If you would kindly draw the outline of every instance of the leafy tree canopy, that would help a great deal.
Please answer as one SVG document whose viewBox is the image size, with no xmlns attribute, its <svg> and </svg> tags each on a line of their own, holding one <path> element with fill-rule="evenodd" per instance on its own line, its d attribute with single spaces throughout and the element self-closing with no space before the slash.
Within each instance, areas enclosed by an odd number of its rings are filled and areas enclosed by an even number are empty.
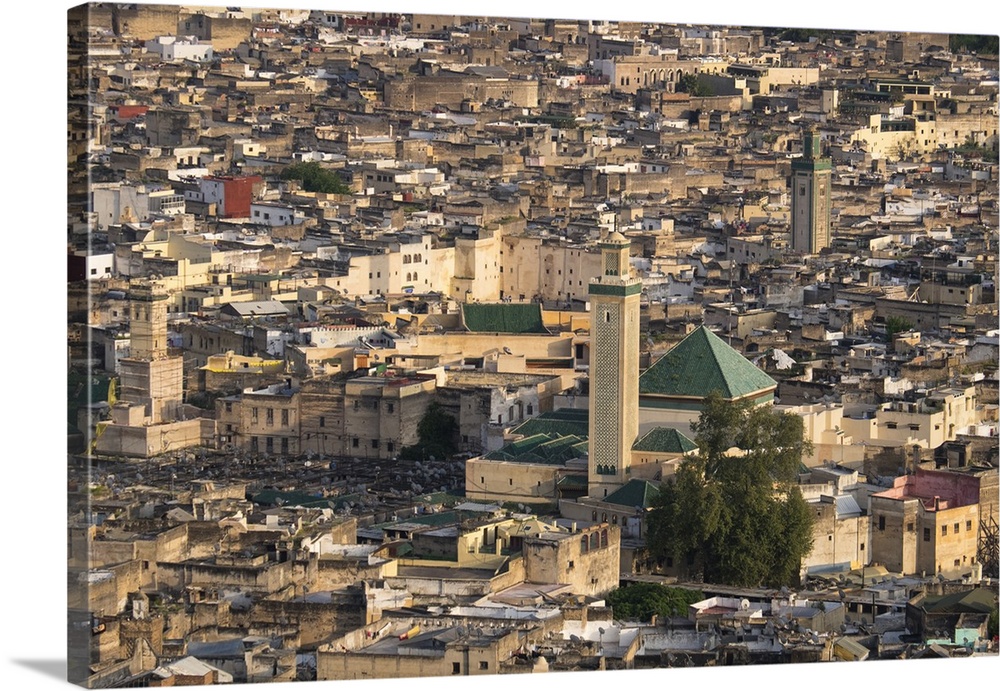
<svg viewBox="0 0 1000 691">
<path fill-rule="evenodd" d="M 913 328 L 914 326 L 913 322 L 906 318 L 894 315 L 891 315 L 886 320 L 886 327 L 887 335 L 890 341 L 897 334 L 905 332 Z"/>
<path fill-rule="evenodd" d="M 426 459 L 432 457 L 436 459 L 444 459 L 456 453 L 455 437 L 458 430 L 458 425 L 454 417 L 446 412 L 439 404 L 434 403 L 430 405 L 418 425 L 417 430 L 419 440 L 416 445 L 405 447 L 400 451 L 400 456 L 405 459 L 416 460 Z"/>
<path fill-rule="evenodd" d="M 676 87 L 677 91 L 683 92 L 698 97 L 706 97 L 714 95 L 713 91 L 708 85 L 701 81 L 697 75 L 692 73 L 683 74 Z"/>
<path fill-rule="evenodd" d="M 291 164 L 282 170 L 280 177 L 286 180 L 296 179 L 301 181 L 305 191 L 335 194 L 345 194 L 350 192 L 350 188 L 346 185 L 337 173 L 324 168 L 316 161 Z"/>
<path fill-rule="evenodd" d="M 612 608 L 616 619 L 634 621 L 651 621 L 653 614 L 661 617 L 674 616 L 686 615 L 688 606 L 705 599 L 704 593 L 699 590 L 669 587 L 654 583 L 636 583 L 614 590 L 607 596 L 606 601 Z"/>
<path fill-rule="evenodd" d="M 997 56 L 998 52 L 998 44 L 1000 44 L 1000 36 L 994 35 L 976 35 L 954 34 L 949 37 L 949 49 L 954 52 L 968 51 L 980 54 Z"/>
<path fill-rule="evenodd" d="M 727 401 L 715 392 L 707 398 L 700 419 L 691 425 L 699 448 L 698 457 L 684 461 L 671 482 L 664 482 L 648 520 L 649 530 L 647 540 L 652 555 L 660 559 L 672 558 L 680 568 L 687 568 L 689 577 L 700 577 L 709 582 L 748 587 L 763 585 L 775 586 L 795 584 L 801 561 L 812 548 L 812 515 L 796 484 L 802 456 L 809 451 L 809 443 L 804 440 L 802 418 L 761 406 Z M 735 446 L 743 455 L 727 454 Z"/>
</svg>

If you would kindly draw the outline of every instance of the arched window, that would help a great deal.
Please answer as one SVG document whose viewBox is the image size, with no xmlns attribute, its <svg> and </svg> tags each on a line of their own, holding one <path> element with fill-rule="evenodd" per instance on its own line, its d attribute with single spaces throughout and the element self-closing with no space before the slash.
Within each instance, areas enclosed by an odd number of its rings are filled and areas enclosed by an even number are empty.
<svg viewBox="0 0 1000 691">
<path fill-rule="evenodd" d="M 597 549 L 599 546 L 599 534 L 595 532 L 590 535 L 590 549 Z"/>
<path fill-rule="evenodd" d="M 582 536 L 580 541 L 581 543 L 580 547 L 581 549 L 581 553 L 586 553 L 588 550 L 588 539 L 586 535 Z"/>
<path fill-rule="evenodd" d="M 606 547 L 608 543 L 608 531 L 605 529 L 601 531 L 600 538 L 600 547 Z"/>
</svg>

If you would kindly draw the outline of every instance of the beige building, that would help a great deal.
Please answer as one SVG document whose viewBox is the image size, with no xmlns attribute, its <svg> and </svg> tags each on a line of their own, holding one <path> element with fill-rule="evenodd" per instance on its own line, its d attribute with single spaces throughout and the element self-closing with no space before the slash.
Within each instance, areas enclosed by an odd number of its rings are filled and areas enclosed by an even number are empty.
<svg viewBox="0 0 1000 691">
<path fill-rule="evenodd" d="M 958 578 L 976 568 L 979 531 L 980 479 L 973 475 L 917 469 L 917 473 L 896 478 L 893 488 L 870 497 L 870 514 L 872 541 L 870 559 L 890 570 L 907 574 L 942 574 L 948 578 Z"/>
<path fill-rule="evenodd" d="M 580 245 L 570 245 L 558 240 L 521 235 L 513 235 L 502 238 L 501 257 L 502 274 L 500 284 L 501 296 L 517 300 L 530 300 L 536 296 L 549 301 L 587 300 L 590 279 L 599 275 L 601 270 L 601 253 Z"/>
<path fill-rule="evenodd" d="M 367 627 L 379 632 L 374 642 L 360 639 L 358 649 L 336 649 L 332 646 L 319 649 L 317 656 L 317 680 L 422 678 L 439 676 L 497 674 L 502 662 L 508 659 L 521 645 L 521 637 L 516 629 L 508 628 L 479 630 L 455 625 L 437 628 L 423 627 L 406 623 L 386 623 L 381 627 Z"/>
<path fill-rule="evenodd" d="M 345 385 L 344 412 L 344 444 L 342 454 L 356 457 L 388 459 L 394 459 L 404 446 L 416 444 L 418 440 L 417 427 L 431 403 L 436 386 L 436 378 L 432 375 L 411 375 L 388 377 L 359 377 L 348 380 Z"/>
<path fill-rule="evenodd" d="M 326 285 L 346 295 L 390 295 L 437 292 L 460 302 L 498 300 L 500 295 L 501 234 L 497 231 L 480 229 L 475 232 L 458 235 L 452 245 L 432 247 L 430 234 L 415 236 L 409 241 L 403 241 L 405 236 L 400 235 L 401 242 L 370 253 L 351 255 L 347 275 L 326 278 Z"/>
<path fill-rule="evenodd" d="M 843 432 L 852 438 L 855 444 L 898 447 L 902 446 L 935 449 L 945 442 L 955 439 L 957 431 L 980 422 L 975 386 L 963 387 L 951 387 L 937 390 L 917 402 L 890 401 L 872 410 L 860 410 L 843 419 Z"/>
<path fill-rule="evenodd" d="M 813 543 L 811 551 L 803 558 L 800 569 L 803 577 L 808 574 L 861 568 L 870 562 L 871 545 L 868 514 L 861 506 L 856 491 L 859 479 L 858 472 L 847 470 L 838 466 L 825 465 L 813 469 L 810 478 L 812 484 L 800 486 L 803 494 L 813 514 Z"/>
<path fill-rule="evenodd" d="M 677 85 L 684 76 L 701 73 L 710 74 L 724 74 L 729 66 L 728 61 L 720 58 L 697 60 L 678 59 L 676 55 L 668 54 L 653 55 L 649 54 L 637 54 L 630 48 L 626 54 L 612 55 L 613 48 L 602 46 L 595 61 L 595 68 L 601 70 L 602 74 L 607 77 L 613 90 L 633 94 L 642 88 L 661 88 L 670 93 L 676 92 Z"/>
<path fill-rule="evenodd" d="M 220 399 L 216 402 L 217 424 L 217 443 L 220 449 L 230 446 L 254 453 L 270 455 L 296 455 L 307 452 L 361 458 L 394 459 L 404 447 L 418 442 L 417 426 L 432 402 L 438 379 L 432 374 L 403 376 L 364 376 L 352 378 L 320 377 L 301 384 L 290 379 L 282 383 Z"/>
<path fill-rule="evenodd" d="M 890 117 L 882 114 L 870 114 L 868 125 L 855 131 L 852 137 L 852 143 L 875 158 L 883 158 L 893 160 L 932 153 L 938 150 L 940 143 L 937 130 L 937 121 L 932 114 L 923 113 L 915 116 Z"/>
<path fill-rule="evenodd" d="M 534 537 L 525 539 L 522 548 L 525 567 L 525 582 L 545 584 L 567 584 L 574 594 L 597 597 L 606 594 L 619 586 L 619 569 L 620 529 L 607 523 L 600 524 L 570 532 L 544 532 Z"/>
</svg>

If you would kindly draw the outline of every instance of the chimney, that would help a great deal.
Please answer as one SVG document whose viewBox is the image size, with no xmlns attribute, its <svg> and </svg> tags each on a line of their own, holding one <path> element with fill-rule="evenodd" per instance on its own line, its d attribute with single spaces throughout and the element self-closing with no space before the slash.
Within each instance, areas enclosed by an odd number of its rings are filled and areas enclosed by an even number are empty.
<svg viewBox="0 0 1000 691">
<path fill-rule="evenodd" d="M 940 497 L 935 495 L 934 500 L 934 510 L 936 511 L 940 510 Z"/>
</svg>

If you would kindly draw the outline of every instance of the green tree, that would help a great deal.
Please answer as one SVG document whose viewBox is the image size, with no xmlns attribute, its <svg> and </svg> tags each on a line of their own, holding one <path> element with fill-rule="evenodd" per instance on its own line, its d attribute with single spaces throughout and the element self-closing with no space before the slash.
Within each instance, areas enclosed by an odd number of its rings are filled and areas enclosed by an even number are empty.
<svg viewBox="0 0 1000 691">
<path fill-rule="evenodd" d="M 804 440 L 802 418 L 763 406 L 731 402 L 714 393 L 707 398 L 700 419 L 691 425 L 699 448 L 698 456 L 684 461 L 671 482 L 664 483 L 648 519 L 648 547 L 655 558 L 672 559 L 692 577 L 700 577 L 707 581 L 747 587 L 762 585 L 777 586 L 795 584 L 801 561 L 812 548 L 812 515 L 796 484 L 801 459 L 811 446 Z M 741 450 L 740 454 L 729 455 L 733 446 Z"/>
<path fill-rule="evenodd" d="M 698 75 L 691 73 L 687 73 L 682 76 L 678 82 L 676 88 L 677 91 L 687 93 L 692 96 L 701 97 L 705 97 L 714 95 L 713 90 L 706 84 L 699 79 Z"/>
<path fill-rule="evenodd" d="M 323 168 L 317 161 L 292 164 L 283 169 L 280 175 L 282 179 L 289 180 L 293 179 L 301 181 L 305 191 L 335 194 L 349 194 L 350 189 L 336 172 Z"/>
<path fill-rule="evenodd" d="M 419 441 L 416 445 L 405 447 L 400 451 L 400 457 L 412 460 L 420 460 L 432 457 L 436 459 L 443 459 L 453 455 L 456 451 L 455 437 L 458 430 L 458 425 L 454 417 L 446 412 L 439 404 L 433 403 L 428 408 L 418 424 L 417 431 Z"/>
<path fill-rule="evenodd" d="M 998 54 L 998 44 L 1000 44 L 1000 38 L 996 35 L 977 35 L 951 34 L 949 42 L 949 47 L 952 52 L 962 52 L 966 51 L 971 52 L 994 56 Z"/>
<path fill-rule="evenodd" d="M 686 614 L 688 606 L 705 599 L 704 593 L 699 590 L 669 587 L 654 583 L 636 583 L 612 591 L 606 598 L 607 603 L 611 606 L 616 619 L 634 621 L 650 621 L 653 615 L 662 617 L 673 616 L 682 616 Z"/>
<path fill-rule="evenodd" d="M 887 336 L 890 341 L 897 334 L 908 331 L 914 327 L 913 322 L 904 317 L 894 315 L 887 317 L 885 324 L 886 328 Z"/>
</svg>

